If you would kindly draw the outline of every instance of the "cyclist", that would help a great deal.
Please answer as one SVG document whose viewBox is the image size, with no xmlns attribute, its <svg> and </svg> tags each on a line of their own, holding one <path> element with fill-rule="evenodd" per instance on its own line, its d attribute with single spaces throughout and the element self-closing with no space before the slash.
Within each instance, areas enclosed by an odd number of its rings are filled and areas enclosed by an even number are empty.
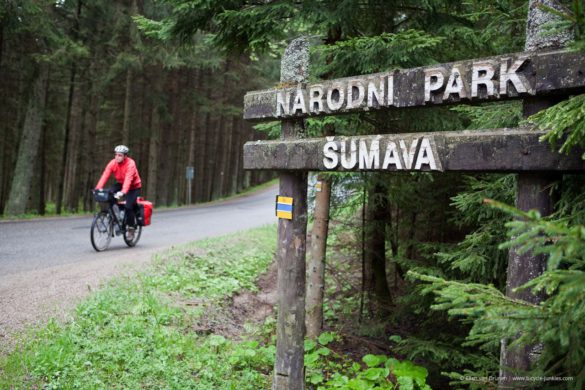
<svg viewBox="0 0 585 390">
<path fill-rule="evenodd" d="M 126 197 L 125 210 L 127 230 L 126 236 L 128 240 L 133 240 L 136 227 L 135 212 L 136 202 L 141 190 L 141 180 L 134 160 L 128 156 L 129 148 L 124 145 L 119 145 L 114 148 L 115 158 L 108 163 L 96 187 L 97 190 L 102 190 L 111 175 L 114 174 L 117 181 L 110 189 L 116 199 L 120 199 L 124 196 Z"/>
</svg>

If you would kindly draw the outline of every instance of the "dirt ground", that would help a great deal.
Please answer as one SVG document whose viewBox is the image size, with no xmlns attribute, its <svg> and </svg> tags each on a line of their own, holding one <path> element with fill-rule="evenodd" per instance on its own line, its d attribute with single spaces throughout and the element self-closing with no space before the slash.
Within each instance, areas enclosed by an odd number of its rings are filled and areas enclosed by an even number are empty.
<svg viewBox="0 0 585 390">
<path fill-rule="evenodd" d="M 112 261 L 101 261 L 74 268 L 63 266 L 37 272 L 30 272 L 9 284 L 0 286 L 0 354 L 10 353 L 20 338 L 27 336 L 27 329 L 33 329 L 45 325 L 50 318 L 54 318 L 58 321 L 65 321 L 78 303 L 112 277 L 132 273 L 150 262 L 150 255 L 145 259 L 139 255 L 134 258 L 127 258 L 122 263 L 119 258 Z M 261 325 L 269 315 L 273 314 L 277 299 L 277 266 L 275 262 L 257 281 L 259 292 L 243 291 L 230 299 L 225 307 L 206 307 L 206 312 L 194 327 L 193 331 L 205 334 L 219 334 L 232 339 L 238 339 L 245 331 L 244 324 Z M 206 305 L 204 301 L 182 301 L 183 305 L 189 306 Z"/>
<path fill-rule="evenodd" d="M 259 326 L 263 324 L 267 317 L 274 314 L 274 310 L 277 303 L 277 265 L 275 261 L 265 273 L 260 276 L 257 282 L 258 292 L 253 292 L 245 290 L 235 295 L 227 301 L 225 306 L 217 307 L 208 305 L 203 301 L 183 303 L 192 306 L 205 306 L 205 315 L 201 316 L 191 330 L 201 334 L 217 334 L 232 339 L 238 339 L 246 332 L 245 325 Z"/>
</svg>

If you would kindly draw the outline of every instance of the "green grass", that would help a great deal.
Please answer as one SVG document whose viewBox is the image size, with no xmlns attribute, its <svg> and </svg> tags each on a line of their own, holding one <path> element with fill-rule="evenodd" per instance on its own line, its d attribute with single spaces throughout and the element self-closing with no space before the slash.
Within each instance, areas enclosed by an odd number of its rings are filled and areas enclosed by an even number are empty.
<svg viewBox="0 0 585 390">
<path fill-rule="evenodd" d="M 78 306 L 71 320 L 64 326 L 53 321 L 38 332 L 34 338 L 19 346 L 15 352 L 0 359 L 0 388 L 91 389 L 113 388 L 226 389 L 256 389 L 269 387 L 269 374 L 274 360 L 274 347 L 271 342 L 266 345 L 254 340 L 234 342 L 216 334 L 197 334 L 193 329 L 198 320 L 205 315 L 205 307 L 221 307 L 226 305 L 226 298 L 242 288 L 255 289 L 254 282 L 272 261 L 275 248 L 275 226 L 270 226 L 220 238 L 201 241 L 157 255 L 153 267 L 135 276 L 115 279 Z M 193 300 L 201 305 L 186 305 Z"/>
<path fill-rule="evenodd" d="M 275 319 L 269 316 L 262 325 L 246 326 L 244 332 L 224 337 L 222 324 L 231 318 L 230 296 L 243 289 L 255 291 L 257 277 L 267 269 L 273 260 L 276 241 L 275 226 L 267 226 L 227 236 L 195 242 L 158 254 L 149 269 L 135 275 L 116 278 L 79 305 L 67 323 L 62 325 L 52 321 L 20 344 L 13 353 L 0 358 L 0 389 L 108 389 L 113 388 L 136 389 L 201 389 L 252 390 L 269 388 L 275 356 Z M 314 341 L 305 341 L 305 364 L 308 382 L 318 390 L 341 389 L 394 389 L 398 383 L 401 389 L 430 389 L 426 384 L 427 370 L 407 361 L 402 362 L 384 355 L 367 355 L 355 362 L 345 353 L 336 353 L 341 337 L 326 331 Z"/>
</svg>

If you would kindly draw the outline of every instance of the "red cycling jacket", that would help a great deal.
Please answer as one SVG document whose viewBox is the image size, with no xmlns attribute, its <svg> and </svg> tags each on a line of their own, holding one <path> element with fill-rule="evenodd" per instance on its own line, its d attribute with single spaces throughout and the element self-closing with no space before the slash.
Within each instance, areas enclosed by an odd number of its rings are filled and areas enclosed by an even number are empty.
<svg viewBox="0 0 585 390">
<path fill-rule="evenodd" d="M 126 157 L 122 163 L 118 163 L 115 159 L 111 160 L 107 165 L 95 189 L 102 189 L 111 175 L 113 173 L 117 181 L 122 184 L 122 191 L 125 195 L 130 190 L 141 188 L 141 179 L 138 173 L 135 161 L 129 157 Z"/>
</svg>

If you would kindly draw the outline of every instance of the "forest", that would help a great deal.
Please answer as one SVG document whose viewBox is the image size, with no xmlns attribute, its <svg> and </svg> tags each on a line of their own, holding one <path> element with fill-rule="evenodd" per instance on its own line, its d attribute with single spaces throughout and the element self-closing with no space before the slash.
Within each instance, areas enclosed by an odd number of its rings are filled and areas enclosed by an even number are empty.
<svg viewBox="0 0 585 390">
<path fill-rule="evenodd" d="M 186 166 L 196 167 L 191 196 L 192 202 L 205 202 L 235 193 L 269 178 L 271 174 L 244 172 L 241 166 L 241 146 L 245 141 L 263 137 L 242 119 L 240 107 L 244 92 L 259 85 L 273 68 L 269 60 L 262 63 L 240 55 L 229 54 L 212 46 L 204 33 L 198 33 L 186 44 L 153 38 L 139 29 L 136 18 L 161 18 L 168 14 L 170 8 L 155 1 L 72 1 L 6 0 L 0 6 L 0 117 L 0 209 L 5 215 L 36 214 L 88 211 L 94 209 L 91 194 L 107 162 L 112 160 L 114 145 L 126 144 L 137 163 L 143 182 L 143 194 L 160 206 L 186 204 L 187 198 Z"/>
<path fill-rule="evenodd" d="M 11 216 L 33 211 L 42 214 L 51 203 L 57 212 L 92 209 L 90 191 L 116 143 L 128 143 L 146 182 L 146 195 L 158 205 L 185 204 L 184 166 L 195 165 L 194 201 L 209 201 L 274 177 L 272 173 L 243 172 L 241 160 L 244 141 L 279 137 L 280 122 L 249 124 L 242 119 L 242 100 L 245 92 L 279 85 L 279 61 L 288 42 L 302 34 L 311 40 L 310 82 L 524 51 L 529 10 L 535 7 L 554 17 L 541 34 L 559 38 L 569 50 L 585 50 L 585 13 L 582 1 L 499 0 L 495 1 L 412 0 L 272 1 L 223 0 L 33 1 L 6 1 L 0 12 L 0 74 L 1 102 L 0 209 Z M 494 379 L 500 374 L 500 347 L 505 338 L 539 355 L 521 374 L 533 377 L 571 377 L 571 381 L 537 383 L 544 388 L 584 388 L 585 375 L 585 177 L 575 174 L 556 175 L 548 188 L 555 203 L 550 215 L 515 209 L 517 180 L 515 174 L 434 174 L 422 172 L 388 174 L 370 173 L 322 173 L 317 176 L 327 190 L 325 216 L 314 215 L 313 228 L 329 229 L 329 241 L 311 248 L 309 263 L 326 254 L 324 298 L 320 324 L 307 334 L 314 338 L 323 330 L 352 335 L 375 350 L 415 362 L 428 370 L 428 383 L 434 388 L 495 388 Z M 362 113 L 306 120 L 308 136 L 386 134 L 533 126 L 549 131 L 543 140 L 562 154 L 585 146 L 585 95 L 576 95 L 530 117 L 520 101 Z M 511 247 L 538 255 L 547 270 L 510 294 L 507 277 Z M 307 381 L 315 388 L 336 388 L 320 374 Z"/>
</svg>

